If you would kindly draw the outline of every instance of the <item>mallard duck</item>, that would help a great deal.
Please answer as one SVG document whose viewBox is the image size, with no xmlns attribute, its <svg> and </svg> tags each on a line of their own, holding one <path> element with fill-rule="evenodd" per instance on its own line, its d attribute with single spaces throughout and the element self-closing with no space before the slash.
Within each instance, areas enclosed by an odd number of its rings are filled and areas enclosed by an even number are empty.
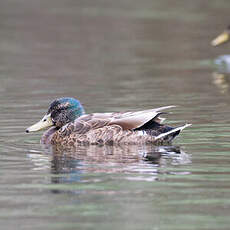
<svg viewBox="0 0 230 230">
<path fill-rule="evenodd" d="M 176 106 L 168 106 L 152 109 L 134 112 L 127 112 L 101 113 L 85 114 L 84 108 L 79 101 L 73 98 L 64 97 L 66 98 L 55 99 L 50 105 L 47 113 L 39 122 L 29 127 L 26 131 L 27 133 L 41 130 L 50 127 L 42 136 L 41 143 L 73 147 L 83 144 L 95 144 L 102 145 L 106 144 L 110 145 L 117 144 L 136 144 L 145 143 L 160 144 L 171 143 L 174 138 L 185 128 L 192 124 L 186 124 L 182 126 L 174 128 L 160 123 L 165 119 L 159 116 L 166 113 L 163 110 L 175 107 Z"/>
<path fill-rule="evenodd" d="M 214 46 L 216 46 L 226 42 L 230 40 L 230 25 L 229 25 L 226 30 L 225 30 L 212 41 L 211 44 Z"/>
</svg>

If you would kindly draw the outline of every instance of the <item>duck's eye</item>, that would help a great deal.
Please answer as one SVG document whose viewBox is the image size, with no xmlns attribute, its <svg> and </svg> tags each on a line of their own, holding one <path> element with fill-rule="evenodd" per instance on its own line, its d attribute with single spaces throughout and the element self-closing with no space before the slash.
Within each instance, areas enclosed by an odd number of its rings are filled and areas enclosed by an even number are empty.
<svg viewBox="0 0 230 230">
<path fill-rule="evenodd" d="M 44 122 L 48 120 L 46 119 L 43 120 Z"/>
</svg>

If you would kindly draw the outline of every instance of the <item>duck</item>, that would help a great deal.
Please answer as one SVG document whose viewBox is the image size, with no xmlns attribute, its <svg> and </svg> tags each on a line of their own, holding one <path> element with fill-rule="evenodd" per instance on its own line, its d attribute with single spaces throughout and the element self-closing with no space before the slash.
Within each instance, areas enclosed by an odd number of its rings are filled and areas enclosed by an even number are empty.
<svg viewBox="0 0 230 230">
<path fill-rule="evenodd" d="M 211 45 L 216 46 L 217 46 L 226 42 L 230 40 L 230 24 L 224 31 L 213 40 L 212 39 Z"/>
<path fill-rule="evenodd" d="M 65 97 L 54 100 L 50 105 L 47 112 L 41 120 L 26 129 L 27 133 L 35 132 L 40 130 L 47 129 L 42 136 L 41 141 L 42 144 L 51 145 L 58 145 L 64 147 L 76 147 L 80 145 L 119 145 L 124 144 L 129 145 L 142 144 L 152 144 L 157 145 L 170 144 L 175 137 L 184 129 L 192 125 L 188 123 L 178 127 L 172 127 L 161 123 L 166 119 L 160 116 L 167 113 L 163 110 L 174 108 L 174 105 L 139 111 L 96 113 L 86 114 L 82 104 L 76 98 Z"/>
</svg>

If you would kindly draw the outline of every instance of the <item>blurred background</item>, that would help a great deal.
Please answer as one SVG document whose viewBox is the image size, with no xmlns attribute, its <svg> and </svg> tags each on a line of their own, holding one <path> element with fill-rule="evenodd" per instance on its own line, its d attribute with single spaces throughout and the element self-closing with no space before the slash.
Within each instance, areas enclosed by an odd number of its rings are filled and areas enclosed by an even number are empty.
<svg viewBox="0 0 230 230">
<path fill-rule="evenodd" d="M 210 42 L 229 25 L 230 0 L 183 0 L 141 0 L 93 0 L 5 0 L 0 2 L 0 124 L 1 128 L 0 141 L 0 222 L 4 229 L 119 229 L 149 229 L 153 230 L 168 229 L 229 229 L 230 196 L 229 143 L 229 123 L 230 101 L 228 73 L 220 70 L 215 60 L 221 55 L 230 54 L 230 44 L 212 48 Z M 185 130 L 171 147 L 131 148 L 92 147 L 79 149 L 73 153 L 54 153 L 42 148 L 39 143 L 42 132 L 26 136 L 25 129 L 43 116 L 52 100 L 65 96 L 75 97 L 81 101 L 87 113 L 145 109 L 174 104 L 179 106 L 168 117 L 168 124 L 177 125 L 187 122 L 192 123 L 192 127 Z"/>
</svg>

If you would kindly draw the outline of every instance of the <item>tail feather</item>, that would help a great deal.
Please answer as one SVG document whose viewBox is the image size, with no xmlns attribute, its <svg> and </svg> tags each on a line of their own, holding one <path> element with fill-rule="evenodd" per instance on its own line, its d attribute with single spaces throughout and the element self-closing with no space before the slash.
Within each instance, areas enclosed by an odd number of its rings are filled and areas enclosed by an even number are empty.
<svg viewBox="0 0 230 230">
<path fill-rule="evenodd" d="M 171 134 L 173 134 L 177 133 L 177 136 L 180 132 L 181 131 L 187 127 L 191 126 L 193 124 L 186 124 L 183 126 L 181 126 L 173 129 L 167 132 L 161 134 L 155 137 L 155 141 L 166 137 Z M 175 134 L 174 138 L 176 136 Z"/>
</svg>

